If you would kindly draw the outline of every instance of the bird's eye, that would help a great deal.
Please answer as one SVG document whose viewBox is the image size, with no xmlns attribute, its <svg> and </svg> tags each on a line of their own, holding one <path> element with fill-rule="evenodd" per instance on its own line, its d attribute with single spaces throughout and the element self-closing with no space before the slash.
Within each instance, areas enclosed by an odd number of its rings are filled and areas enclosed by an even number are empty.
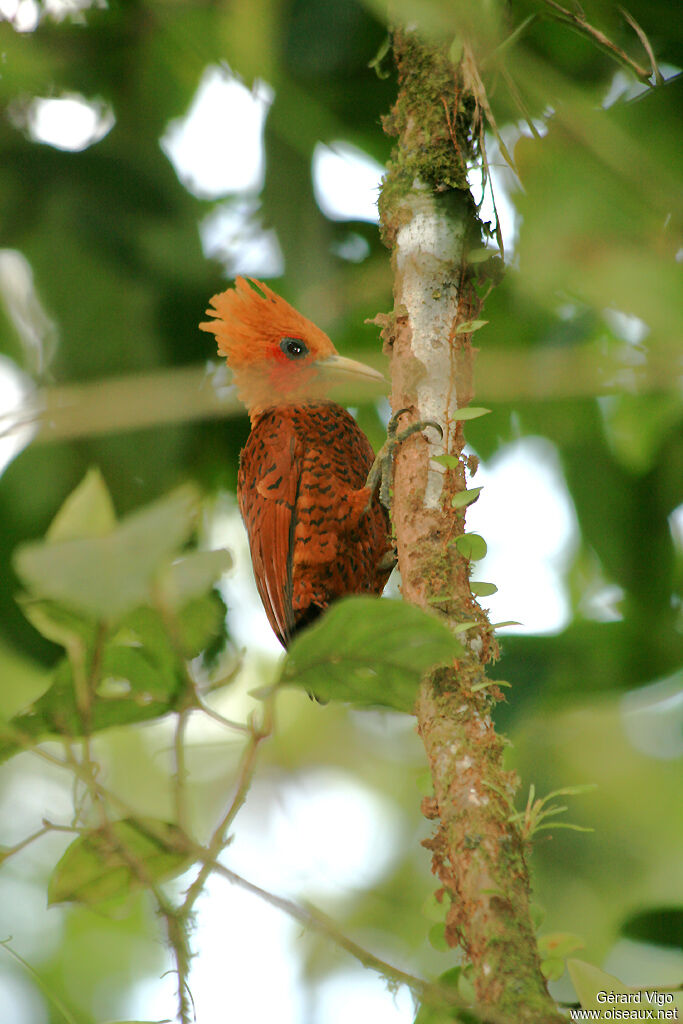
<svg viewBox="0 0 683 1024">
<path fill-rule="evenodd" d="M 283 337 L 280 342 L 280 348 L 288 358 L 295 360 L 304 357 L 308 354 L 308 348 L 301 339 L 288 337 Z"/>
</svg>

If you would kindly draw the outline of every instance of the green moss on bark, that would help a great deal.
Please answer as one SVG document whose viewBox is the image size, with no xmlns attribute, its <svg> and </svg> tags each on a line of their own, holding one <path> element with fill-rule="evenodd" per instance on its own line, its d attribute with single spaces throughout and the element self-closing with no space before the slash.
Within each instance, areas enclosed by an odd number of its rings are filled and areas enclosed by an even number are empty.
<svg viewBox="0 0 683 1024">
<path fill-rule="evenodd" d="M 436 195 L 457 190 L 468 192 L 467 165 L 476 155 L 476 143 L 472 135 L 472 125 L 475 109 L 474 96 L 464 93 L 463 80 L 459 65 L 454 65 L 443 49 L 423 42 L 413 33 L 399 29 L 394 35 L 394 52 L 398 70 L 399 86 L 398 98 L 391 112 L 382 121 L 387 134 L 398 136 L 402 141 L 387 166 L 387 173 L 380 198 L 381 224 L 391 223 L 394 230 L 399 227 L 388 213 L 397 209 L 401 198 L 414 190 L 416 183 Z M 392 244 L 392 237 L 385 237 L 386 244 Z"/>
</svg>

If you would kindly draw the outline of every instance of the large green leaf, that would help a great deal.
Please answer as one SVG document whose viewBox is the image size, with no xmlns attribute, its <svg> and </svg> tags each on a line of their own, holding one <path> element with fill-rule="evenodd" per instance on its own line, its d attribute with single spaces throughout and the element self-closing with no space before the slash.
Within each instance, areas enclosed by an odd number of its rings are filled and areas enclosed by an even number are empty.
<svg viewBox="0 0 683 1024">
<path fill-rule="evenodd" d="M 107 620 L 114 619 L 149 598 L 153 582 L 165 563 L 188 537 L 193 526 L 198 503 L 198 495 L 193 487 L 187 485 L 122 520 L 120 524 L 104 535 L 22 545 L 16 552 L 14 562 L 17 573 L 34 596 L 63 602 L 89 615 Z"/>
<path fill-rule="evenodd" d="M 7 759 L 33 743 L 51 735 L 81 736 L 85 730 L 96 732 L 111 727 L 148 721 L 166 714 L 176 706 L 184 682 L 177 652 L 159 611 L 149 607 L 137 608 L 122 619 L 113 630 L 98 638 L 96 626 L 62 611 L 60 606 L 50 602 L 37 602 L 28 604 L 34 620 L 37 609 L 50 628 L 64 630 L 61 640 L 74 657 L 74 644 L 90 689 L 88 720 L 86 724 L 76 702 L 72 660 L 65 657 L 57 666 L 52 684 L 32 705 L 0 728 L 0 761 Z M 178 616 L 179 637 L 185 657 L 195 656 L 220 633 L 223 627 L 223 604 L 215 595 L 207 595 L 189 603 Z M 94 666 L 97 675 L 90 679 Z"/>
<path fill-rule="evenodd" d="M 159 820 L 146 818 L 138 822 L 128 819 L 115 822 L 108 828 L 96 829 L 77 838 L 68 848 L 55 867 L 48 884 L 48 904 L 74 902 L 95 905 L 124 897 L 131 889 L 143 886 L 148 882 L 159 882 L 180 873 L 191 863 L 191 858 L 181 849 L 172 849 L 182 844 L 182 834 L 176 826 Z"/>
<path fill-rule="evenodd" d="M 333 605 L 320 621 L 295 639 L 282 666 L 279 684 L 301 686 L 321 700 L 340 700 L 362 707 L 382 706 L 411 713 L 422 674 L 432 667 L 452 660 L 463 654 L 462 645 L 441 621 L 412 605 L 403 602 L 365 597 L 349 597 Z"/>
</svg>

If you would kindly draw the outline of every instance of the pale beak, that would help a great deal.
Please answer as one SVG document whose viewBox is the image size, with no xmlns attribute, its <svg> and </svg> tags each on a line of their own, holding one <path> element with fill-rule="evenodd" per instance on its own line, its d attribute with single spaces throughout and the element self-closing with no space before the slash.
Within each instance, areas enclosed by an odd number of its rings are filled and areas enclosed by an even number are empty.
<svg viewBox="0 0 683 1024">
<path fill-rule="evenodd" d="M 343 379 L 349 377 L 353 377 L 386 384 L 386 378 L 377 370 L 363 363 L 336 354 L 318 360 L 317 365 L 324 376 L 333 379 Z"/>
</svg>

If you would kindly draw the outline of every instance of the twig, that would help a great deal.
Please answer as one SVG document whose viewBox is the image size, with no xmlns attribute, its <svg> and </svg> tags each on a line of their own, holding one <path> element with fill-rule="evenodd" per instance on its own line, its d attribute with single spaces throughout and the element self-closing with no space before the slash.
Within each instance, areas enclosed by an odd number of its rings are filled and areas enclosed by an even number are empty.
<svg viewBox="0 0 683 1024">
<path fill-rule="evenodd" d="M 173 756 L 174 761 L 173 782 L 173 791 L 177 826 L 183 831 L 187 831 L 186 796 L 185 786 L 187 777 L 187 772 L 185 760 L 185 734 L 189 713 L 189 709 L 184 709 L 177 714 L 174 733 Z"/>
<path fill-rule="evenodd" d="M 510 1019 L 491 1009 L 471 1004 L 451 988 L 427 981 L 393 966 L 362 947 L 343 933 L 330 918 L 317 908 L 310 905 L 305 906 L 265 890 L 232 871 L 219 862 L 215 862 L 210 866 L 219 876 L 247 891 L 287 914 L 305 927 L 324 935 L 355 958 L 365 967 L 376 971 L 391 982 L 408 986 L 421 1002 L 431 1006 L 445 1006 L 458 1007 L 468 1011 L 470 1018 L 474 1015 L 484 1024 L 511 1024 Z"/>
<path fill-rule="evenodd" d="M 251 784 L 261 743 L 271 735 L 273 727 L 273 697 L 264 701 L 263 720 L 259 727 L 252 721 L 252 733 L 244 752 L 235 794 L 229 807 L 214 832 L 206 850 L 206 858 L 195 880 L 188 890 L 180 912 L 187 920 L 221 851 L 225 845 L 228 829 L 244 803 Z"/>
<path fill-rule="evenodd" d="M 590 39 L 600 48 L 606 51 L 619 63 L 626 67 L 634 73 L 638 79 L 646 84 L 652 85 L 650 78 L 653 73 L 658 74 L 649 43 L 645 47 L 653 63 L 652 69 L 648 70 L 636 62 L 601 31 L 588 23 L 582 11 L 576 12 L 569 11 L 555 0 L 543 0 L 546 6 L 550 8 L 555 18 L 568 24 L 579 33 Z M 622 12 L 637 33 L 643 43 L 644 33 L 629 18 L 626 13 Z"/>
<path fill-rule="evenodd" d="M 657 85 L 663 84 L 663 77 L 660 71 L 651 45 L 647 36 L 644 31 L 629 12 L 624 7 L 619 7 L 620 12 L 624 18 L 636 33 L 651 62 L 651 69 Z"/>
<path fill-rule="evenodd" d="M 209 706 L 198 693 L 197 696 L 197 709 L 200 710 L 210 718 L 225 727 L 231 729 L 244 733 L 249 734 L 250 730 L 248 724 L 239 722 L 226 718 L 217 711 Z"/>
</svg>

